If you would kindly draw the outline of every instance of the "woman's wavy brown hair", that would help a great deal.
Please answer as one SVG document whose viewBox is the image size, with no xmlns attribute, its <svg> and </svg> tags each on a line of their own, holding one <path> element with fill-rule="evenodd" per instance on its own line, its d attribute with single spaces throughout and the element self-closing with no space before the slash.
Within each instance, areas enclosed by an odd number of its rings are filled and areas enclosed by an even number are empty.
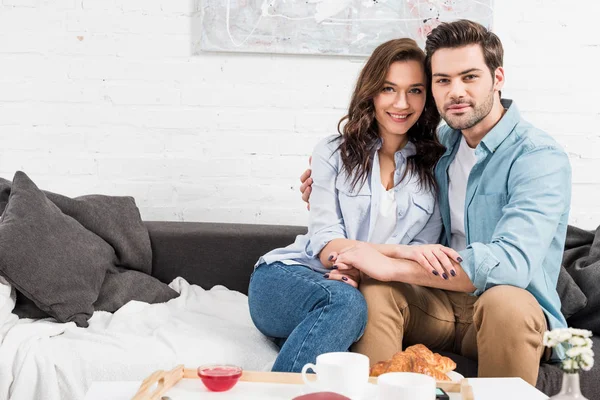
<svg viewBox="0 0 600 400">
<path fill-rule="evenodd" d="M 354 90 L 347 115 L 338 122 L 338 131 L 342 137 L 342 141 L 339 147 L 344 170 L 352 179 L 351 183 L 354 188 L 360 181 L 363 185 L 372 166 L 372 157 L 377 147 L 379 135 L 373 98 L 383 89 L 385 80 L 388 70 L 392 63 L 399 61 L 417 61 L 424 65 L 425 55 L 413 39 L 404 38 L 391 40 L 382 44 L 376 48 L 362 69 Z M 432 190 L 438 190 L 433 173 L 434 166 L 445 150 L 437 138 L 436 129 L 441 119 L 431 93 L 431 80 L 428 75 L 425 107 L 418 121 L 407 132 L 408 138 L 416 145 L 416 154 L 408 158 L 407 167 L 403 179 L 409 173 L 418 173 L 420 185 Z M 342 129 L 341 124 L 346 121 Z"/>
</svg>

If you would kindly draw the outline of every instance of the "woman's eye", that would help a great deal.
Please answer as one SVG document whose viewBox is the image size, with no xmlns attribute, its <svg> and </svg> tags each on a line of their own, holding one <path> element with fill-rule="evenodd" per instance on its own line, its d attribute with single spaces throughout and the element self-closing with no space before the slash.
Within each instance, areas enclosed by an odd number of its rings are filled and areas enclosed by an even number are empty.
<svg viewBox="0 0 600 400">
<path fill-rule="evenodd" d="M 421 94 L 422 92 L 422 90 L 417 88 L 415 88 L 411 90 L 410 93 L 417 94 Z"/>
<path fill-rule="evenodd" d="M 384 87 L 382 90 L 382 92 L 393 92 L 394 90 L 394 88 L 387 86 L 389 87 Z"/>
</svg>

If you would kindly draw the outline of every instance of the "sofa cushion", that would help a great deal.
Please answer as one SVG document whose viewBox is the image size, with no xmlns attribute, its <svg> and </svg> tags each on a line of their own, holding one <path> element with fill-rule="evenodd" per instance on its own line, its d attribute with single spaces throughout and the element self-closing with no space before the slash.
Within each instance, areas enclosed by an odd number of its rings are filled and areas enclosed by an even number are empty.
<svg viewBox="0 0 600 400">
<path fill-rule="evenodd" d="M 565 318 L 568 318 L 584 308 L 587 303 L 587 298 L 568 272 L 562 265 L 561 267 L 557 285 L 557 290 L 561 303 L 561 311 Z"/>
<path fill-rule="evenodd" d="M 85 228 L 73 218 L 64 214 L 23 172 L 17 172 L 12 183 L 12 188 L 3 214 L 0 220 L 0 274 L 21 293 L 33 302 L 40 309 L 61 322 L 73 321 L 79 326 L 88 327 L 87 321 L 94 311 L 93 305 L 97 298 L 107 270 L 113 263 L 115 256 L 113 248 L 98 236 Z"/>
<path fill-rule="evenodd" d="M 108 269 L 97 300 L 94 304 L 94 309 L 100 311 L 114 312 L 130 301 L 138 301 L 152 304 L 157 303 L 164 303 L 178 296 L 177 292 L 173 290 L 167 285 L 150 275 L 135 270 L 131 270 L 120 267 L 112 266 Z"/>
<path fill-rule="evenodd" d="M 571 326 L 591 330 L 596 334 L 600 334 L 600 313 L 597 311 L 600 306 L 600 266 L 600 227 L 595 232 L 583 230 L 575 227 L 568 226 L 567 236 L 563 258 L 563 265 L 576 284 L 587 298 L 587 304 L 582 309 L 571 316 L 567 322 Z"/>
</svg>

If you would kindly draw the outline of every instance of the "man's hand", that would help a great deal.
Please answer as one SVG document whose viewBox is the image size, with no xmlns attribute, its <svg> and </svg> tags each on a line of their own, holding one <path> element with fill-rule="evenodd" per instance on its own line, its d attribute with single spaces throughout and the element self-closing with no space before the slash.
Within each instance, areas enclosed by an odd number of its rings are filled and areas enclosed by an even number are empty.
<svg viewBox="0 0 600 400">
<path fill-rule="evenodd" d="M 439 279 L 415 262 L 410 260 L 399 260 L 385 255 L 380 252 L 373 246 L 368 243 L 361 242 L 342 250 L 337 255 L 335 265 L 336 269 L 342 274 L 351 269 L 358 269 L 365 275 L 380 281 L 394 281 L 423 286 L 439 288 L 449 290 L 471 293 L 476 289 L 468 276 L 461 267 L 460 264 L 455 264 L 456 275 L 455 279 Z"/>
<path fill-rule="evenodd" d="M 340 251 L 335 257 L 335 262 L 334 266 L 336 270 L 343 274 L 355 269 L 359 270 L 370 277 L 380 281 L 393 281 L 398 267 L 395 266 L 392 259 L 382 254 L 370 244 L 362 242 Z"/>
<path fill-rule="evenodd" d="M 301 184 L 300 189 L 302 196 L 302 200 L 307 203 L 307 209 L 311 210 L 310 209 L 310 205 L 309 200 L 312 188 L 311 187 L 313 180 L 310 176 L 311 176 L 311 170 L 309 167 L 300 177 Z M 311 156 L 309 159 L 309 165 L 313 161 Z"/>
</svg>

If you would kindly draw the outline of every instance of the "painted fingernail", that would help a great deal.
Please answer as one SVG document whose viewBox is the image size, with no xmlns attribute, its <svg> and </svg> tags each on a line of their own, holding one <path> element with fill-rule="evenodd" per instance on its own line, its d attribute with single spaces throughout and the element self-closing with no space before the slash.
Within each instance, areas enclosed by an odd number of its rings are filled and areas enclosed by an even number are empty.
<svg viewBox="0 0 600 400">
<path fill-rule="evenodd" d="M 333 255 L 330 255 L 328 259 L 330 262 L 333 258 Z"/>
<path fill-rule="evenodd" d="M 457 275 L 456 274 L 455 270 L 451 270 L 450 273 L 453 277 Z"/>
<path fill-rule="evenodd" d="M 437 276 L 439 275 L 438 271 L 436 270 L 432 270 L 432 273 Z"/>
<path fill-rule="evenodd" d="M 324 274 L 323 277 L 325 278 L 329 278 L 329 274 Z"/>
<path fill-rule="evenodd" d="M 335 270 L 336 269 L 338 269 L 338 266 L 337 265 L 333 265 L 331 268 Z"/>
<path fill-rule="evenodd" d="M 442 276 L 446 281 L 448 279 L 448 275 L 445 273 L 443 273 Z"/>
<path fill-rule="evenodd" d="M 463 262 L 463 259 L 461 257 L 459 257 L 457 258 L 458 262 L 461 262 L 459 263 Z"/>
<path fill-rule="evenodd" d="M 348 278 L 344 276 L 342 278 L 343 281 L 348 281 Z"/>
</svg>

